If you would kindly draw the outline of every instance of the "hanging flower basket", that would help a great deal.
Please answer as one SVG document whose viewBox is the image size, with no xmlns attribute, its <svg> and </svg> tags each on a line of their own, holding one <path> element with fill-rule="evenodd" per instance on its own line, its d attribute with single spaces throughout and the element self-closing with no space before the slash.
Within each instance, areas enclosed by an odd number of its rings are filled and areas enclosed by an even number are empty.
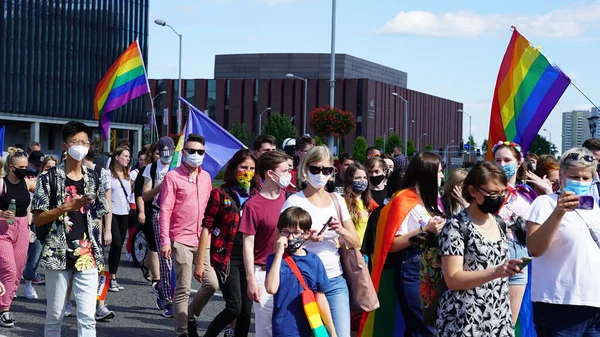
<svg viewBox="0 0 600 337">
<path fill-rule="evenodd" d="M 343 137 L 347 135 L 356 128 L 356 121 L 354 115 L 350 112 L 344 111 L 335 107 L 323 106 L 324 107 L 315 108 L 312 112 L 311 116 L 312 124 L 315 129 L 317 135 L 327 136 L 332 135 L 335 137 Z"/>
</svg>

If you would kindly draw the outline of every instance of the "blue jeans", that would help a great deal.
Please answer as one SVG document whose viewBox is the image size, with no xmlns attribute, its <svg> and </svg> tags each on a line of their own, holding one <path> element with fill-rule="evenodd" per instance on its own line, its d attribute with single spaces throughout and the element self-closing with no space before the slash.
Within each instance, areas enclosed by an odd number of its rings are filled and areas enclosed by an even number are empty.
<svg viewBox="0 0 600 337">
<path fill-rule="evenodd" d="M 345 278 L 342 275 L 329 280 L 331 285 L 330 289 L 325 294 L 330 307 L 335 329 L 338 336 L 350 336 L 351 327 L 350 324 L 350 314 L 349 291 Z"/>
<path fill-rule="evenodd" d="M 398 265 L 395 269 L 394 286 L 406 327 L 404 336 L 420 337 L 423 336 L 434 336 L 435 332 L 433 327 L 428 326 L 423 323 L 424 318 L 421 305 L 420 294 L 420 277 L 419 279 L 421 251 L 413 247 L 403 250 L 400 254 Z"/>
<path fill-rule="evenodd" d="M 30 282 L 33 278 L 37 269 L 38 263 L 41 256 L 43 247 L 39 240 L 36 239 L 33 243 L 29 243 L 27 259 L 26 265 L 23 274 L 23 279 Z"/>
<path fill-rule="evenodd" d="M 595 337 L 600 336 L 600 308 L 583 306 L 550 304 L 539 302 L 533 302 L 533 310 L 535 327 L 538 337 Z"/>
</svg>

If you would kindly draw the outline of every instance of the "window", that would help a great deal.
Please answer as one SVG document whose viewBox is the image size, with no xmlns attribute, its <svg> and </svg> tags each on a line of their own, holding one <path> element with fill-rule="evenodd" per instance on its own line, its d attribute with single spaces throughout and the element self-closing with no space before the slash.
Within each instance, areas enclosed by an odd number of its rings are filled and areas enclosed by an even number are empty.
<svg viewBox="0 0 600 337">
<path fill-rule="evenodd" d="M 208 80 L 207 89 L 207 97 L 206 108 L 208 112 L 209 117 L 214 120 L 216 117 L 216 80 Z"/>
</svg>

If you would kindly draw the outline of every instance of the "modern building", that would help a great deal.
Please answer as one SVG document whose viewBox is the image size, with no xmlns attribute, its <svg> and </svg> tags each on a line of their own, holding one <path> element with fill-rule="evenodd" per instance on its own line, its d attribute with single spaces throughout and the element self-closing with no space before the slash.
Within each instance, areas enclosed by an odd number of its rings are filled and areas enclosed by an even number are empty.
<svg viewBox="0 0 600 337">
<path fill-rule="evenodd" d="M 257 135 L 260 116 L 263 127 L 272 113 L 280 113 L 291 118 L 298 130 L 298 137 L 302 134 L 305 107 L 307 114 L 307 133 L 314 134 L 310 121 L 312 109 L 329 104 L 329 54 L 238 54 L 238 55 L 216 55 L 214 79 L 187 79 L 183 81 L 183 97 L 210 116 L 226 129 L 235 121 L 244 122 L 250 135 Z M 416 91 L 407 88 L 407 73 L 344 54 L 337 54 L 336 61 L 335 106 L 355 114 L 357 122 L 356 130 L 342 139 L 342 148 L 352 150 L 355 138 L 362 135 L 372 145 L 376 138 L 394 132 L 403 137 L 405 105 L 402 99 L 391 94 L 396 93 L 408 100 L 408 139 L 416 144 L 419 136 L 428 133 L 421 141 L 423 147 L 430 144 L 434 149 L 443 148 L 453 140 L 457 145 L 462 138 L 463 115 L 457 111 L 463 108 L 462 103 Z M 177 98 L 177 79 L 152 79 L 149 84 L 153 93 L 168 92 L 156 99 L 157 120 L 163 135 L 178 133 L 176 122 Z M 308 91 L 304 90 L 305 79 Z M 294 78 L 286 77 L 293 73 Z"/>
<path fill-rule="evenodd" d="M 0 52 L 0 125 L 6 125 L 5 146 L 15 145 L 24 148 L 30 141 L 40 141 L 44 153 L 61 153 L 61 126 L 69 120 L 80 120 L 95 128 L 99 125 L 94 119 L 93 100 L 96 86 L 112 64 L 125 49 L 137 38 L 140 44 L 144 58 L 147 59 L 148 15 L 149 0 L 84 0 L 38 1 L 4 0 L 0 2 Z M 146 117 L 143 100 L 148 98 L 140 98 L 113 112 L 112 135 L 119 139 L 128 137 L 137 149 L 141 143 L 142 127 Z M 100 142 L 99 135 L 95 133 L 94 140 Z"/>
<path fill-rule="evenodd" d="M 564 152 L 571 148 L 581 146 L 584 141 L 591 136 L 588 119 L 592 116 L 590 111 L 586 110 L 573 110 L 575 111 L 563 112 L 562 121 L 562 151 Z"/>
</svg>

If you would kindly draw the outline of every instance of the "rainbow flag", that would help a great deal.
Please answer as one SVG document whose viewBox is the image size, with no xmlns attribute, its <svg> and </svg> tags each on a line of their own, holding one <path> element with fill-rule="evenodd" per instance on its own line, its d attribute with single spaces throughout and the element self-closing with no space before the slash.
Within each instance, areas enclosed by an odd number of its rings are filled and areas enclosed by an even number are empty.
<svg viewBox="0 0 600 337">
<path fill-rule="evenodd" d="M 169 167 L 169 171 L 170 171 L 180 166 L 182 159 L 182 154 L 183 146 L 185 142 L 185 140 L 189 134 L 189 133 L 186 132 L 187 128 L 187 121 L 184 126 L 181 134 L 176 145 L 174 153 Z"/>
<path fill-rule="evenodd" d="M 113 64 L 97 86 L 95 92 L 94 101 L 95 119 L 99 121 L 99 128 L 104 139 L 107 139 L 110 126 L 111 116 L 112 111 L 124 105 L 135 98 L 150 92 L 150 90 L 139 44 L 136 39 Z"/>
<path fill-rule="evenodd" d="M 531 45 L 529 41 L 519 33 L 517 29 L 513 26 L 513 33 L 502 62 L 497 79 L 493 98 L 488 142 L 489 148 L 487 154 L 489 160 L 492 156 L 491 147 L 500 141 L 506 140 L 520 144 L 526 153 L 547 118 L 570 83 L 570 78 L 535 48 Z"/>
<path fill-rule="evenodd" d="M 404 336 L 405 323 L 400 311 L 394 284 L 394 268 L 383 268 L 397 231 L 405 218 L 414 207 L 420 202 L 417 194 L 414 189 L 405 189 L 396 193 L 393 198 L 382 210 L 378 222 L 373 261 L 372 280 L 380 302 L 380 308 L 374 311 L 363 314 L 361 325 L 358 337 L 387 337 Z"/>
</svg>

